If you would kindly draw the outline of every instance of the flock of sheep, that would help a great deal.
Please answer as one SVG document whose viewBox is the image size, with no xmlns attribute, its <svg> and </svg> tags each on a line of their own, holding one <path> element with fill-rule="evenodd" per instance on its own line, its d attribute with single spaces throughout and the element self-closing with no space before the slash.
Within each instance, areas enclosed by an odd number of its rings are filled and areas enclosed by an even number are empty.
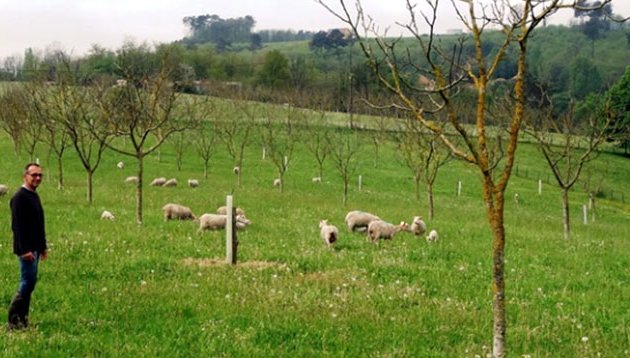
<svg viewBox="0 0 630 358">
<path fill-rule="evenodd" d="M 403 221 L 399 225 L 394 225 L 383 220 L 373 214 L 362 211 L 349 211 L 345 218 L 345 223 L 349 231 L 366 232 L 369 240 L 374 243 L 381 239 L 393 239 L 394 235 L 401 231 L 407 231 L 417 235 L 421 235 L 425 233 L 427 229 L 426 224 L 420 216 L 415 216 L 410 225 Z M 328 223 L 328 220 L 321 220 L 319 224 L 321 238 L 327 245 L 331 245 L 339 240 L 339 231 L 337 227 Z M 437 241 L 439 237 L 437 230 L 431 230 L 426 237 L 427 242 L 431 243 Z"/>
</svg>

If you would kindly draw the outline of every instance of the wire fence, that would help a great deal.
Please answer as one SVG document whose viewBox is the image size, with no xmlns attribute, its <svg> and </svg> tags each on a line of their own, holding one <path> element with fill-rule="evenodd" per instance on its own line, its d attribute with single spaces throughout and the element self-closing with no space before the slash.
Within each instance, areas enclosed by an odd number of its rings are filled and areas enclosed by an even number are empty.
<svg viewBox="0 0 630 358">
<path fill-rule="evenodd" d="M 542 173 L 537 171 L 526 169 L 520 169 L 517 165 L 513 173 L 517 176 L 522 178 L 540 181 L 546 184 L 554 185 L 556 184 L 555 179 L 550 173 Z M 594 197 L 600 198 L 604 198 L 609 200 L 618 201 L 625 203 L 625 193 L 622 191 L 604 188 L 603 188 L 596 192 Z"/>
</svg>

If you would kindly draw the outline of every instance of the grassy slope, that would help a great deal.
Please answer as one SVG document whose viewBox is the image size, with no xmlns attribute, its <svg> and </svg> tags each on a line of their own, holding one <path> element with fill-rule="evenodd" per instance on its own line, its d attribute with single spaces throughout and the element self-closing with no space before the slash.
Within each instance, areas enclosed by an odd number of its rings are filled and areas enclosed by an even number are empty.
<svg viewBox="0 0 630 358">
<path fill-rule="evenodd" d="M 329 161 L 323 183 L 315 185 L 309 179 L 316 174 L 316 161 L 300 146 L 286 178 L 284 194 L 273 189 L 274 167 L 260 158 L 260 150 L 251 145 L 245 161 L 242 188 L 236 188 L 231 163 L 222 147 L 213 159 L 209 179 L 202 180 L 201 162 L 190 149 L 180 173 L 167 146 L 159 163 L 154 155 L 145 162 L 146 182 L 158 176 L 201 179 L 200 188 L 145 188 L 145 226 L 136 226 L 134 188 L 121 184 L 125 176 L 135 174 L 131 160 L 110 152 L 96 174 L 95 204 L 85 205 L 84 174 L 72 152 L 65 160 L 66 188 L 57 192 L 53 177 L 47 177 L 40 191 L 46 209 L 51 258 L 41 266 L 41 280 L 33 298 L 32 317 L 35 327 L 25 332 L 0 333 L 2 356 L 48 355 L 57 356 L 131 355 L 152 356 L 296 356 L 482 356 L 489 351 L 491 339 L 490 236 L 481 202 L 478 176 L 474 169 L 454 161 L 439 174 L 436 190 L 436 219 L 427 226 L 440 230 L 441 240 L 433 245 L 404 233 L 394 240 L 371 246 L 362 235 L 348 233 L 342 225 L 346 211 L 358 208 L 374 212 L 393 223 L 426 212 L 425 200 L 415 201 L 410 173 L 395 160 L 393 147 L 388 145 L 375 169 L 371 147 L 366 142 L 357 174 L 363 175 L 364 190 L 351 189 L 348 208 L 341 205 L 341 182 Z M 538 197 L 536 180 L 514 177 L 508 189 L 508 197 L 519 191 L 522 204 L 506 203 L 507 253 L 508 347 L 512 356 L 589 356 L 620 357 L 630 350 L 628 323 L 630 244 L 627 239 L 630 207 L 624 203 L 599 200 L 596 223 L 582 225 L 580 207 L 587 199 L 580 190 L 572 194 L 573 239 L 563 241 L 559 191 L 546 185 Z M 244 207 L 254 224 L 239 235 L 239 266 L 199 265 L 226 256 L 222 232 L 198 233 L 191 222 L 162 222 L 160 207 L 170 201 L 190 206 L 196 213 L 213 212 L 233 189 L 237 205 Z M 18 285 L 17 262 L 11 253 L 8 196 L 0 197 L 0 299 L 5 308 Z M 14 156 L 9 139 L 0 136 L 0 180 L 15 189 L 20 183 L 20 170 L 27 158 Z M 595 165 L 608 168 L 606 187 L 628 193 L 628 159 L 603 154 Z M 318 221 L 324 217 L 340 227 L 343 236 L 334 250 L 327 249 L 318 237 Z M 545 170 L 537 150 L 529 145 L 520 146 L 518 162 L 520 170 Z M 99 221 L 101 210 L 108 209 L 118 217 L 115 223 Z M 464 182 L 462 197 L 454 196 L 458 179 Z M 46 173 L 55 172 L 41 153 Z M 128 165 L 121 171 L 114 166 L 121 158 Z M 7 320 L 3 309 L 0 320 Z"/>
</svg>

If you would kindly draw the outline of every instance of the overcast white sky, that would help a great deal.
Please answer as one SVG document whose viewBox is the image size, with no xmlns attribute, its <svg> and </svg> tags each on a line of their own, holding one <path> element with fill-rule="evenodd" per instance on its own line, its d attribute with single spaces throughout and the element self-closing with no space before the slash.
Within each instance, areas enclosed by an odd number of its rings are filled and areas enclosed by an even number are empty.
<svg viewBox="0 0 630 358">
<path fill-rule="evenodd" d="M 313 0 L 0 0 L 0 58 L 15 55 L 21 56 L 26 48 L 30 47 L 37 51 L 42 51 L 48 48 L 65 50 L 75 55 L 84 55 L 94 43 L 113 50 L 118 48 L 127 40 L 151 43 L 169 42 L 183 38 L 187 30 L 181 20 L 186 16 L 196 16 L 206 14 L 216 14 L 225 19 L 252 15 L 256 21 L 255 31 L 267 29 L 285 29 L 317 31 L 343 26 L 338 20 Z M 404 0 L 362 0 L 367 13 L 372 15 L 381 28 L 390 27 L 390 34 L 397 30 L 395 21 L 406 22 L 408 18 Z M 439 21 L 439 32 L 461 27 L 454 15 L 450 1 L 442 0 Z M 613 0 L 614 13 L 630 16 L 630 0 Z M 571 15 L 570 10 L 556 16 L 565 23 Z M 416 0 L 420 7 L 426 6 L 424 0 Z M 336 5 L 338 0 L 327 0 L 332 5 Z"/>
</svg>

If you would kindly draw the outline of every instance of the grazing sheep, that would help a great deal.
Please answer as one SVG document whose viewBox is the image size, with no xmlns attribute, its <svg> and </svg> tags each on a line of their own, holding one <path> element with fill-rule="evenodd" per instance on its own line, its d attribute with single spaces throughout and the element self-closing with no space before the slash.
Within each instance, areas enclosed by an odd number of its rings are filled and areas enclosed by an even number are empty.
<svg viewBox="0 0 630 358">
<path fill-rule="evenodd" d="M 189 187 L 194 188 L 198 187 L 199 185 L 199 183 L 197 179 L 188 179 L 188 181 L 187 182 Z"/>
<path fill-rule="evenodd" d="M 428 236 L 426 236 L 426 239 L 429 243 L 437 241 L 439 238 L 438 232 L 435 230 L 431 230 Z"/>
<path fill-rule="evenodd" d="M 166 187 L 173 187 L 177 186 L 178 183 L 176 179 L 174 178 L 168 180 L 161 186 Z"/>
<path fill-rule="evenodd" d="M 199 217 L 199 227 L 198 232 L 201 232 L 205 230 L 218 230 L 225 229 L 227 221 L 227 215 L 205 213 Z M 241 215 L 236 215 L 236 229 L 243 229 L 252 222 L 248 220 L 248 219 Z"/>
<path fill-rule="evenodd" d="M 192 212 L 190 208 L 177 204 L 170 203 L 165 205 L 162 209 L 164 217 L 164 221 L 173 220 L 193 220 L 197 218 Z"/>
<path fill-rule="evenodd" d="M 411 232 L 415 235 L 421 235 L 425 233 L 426 231 L 426 224 L 423 220 L 421 216 L 415 216 L 413 219 L 412 223 L 409 227 L 409 231 Z"/>
<path fill-rule="evenodd" d="M 370 242 L 375 242 L 380 239 L 393 239 L 394 235 L 399 232 L 404 230 L 408 230 L 409 225 L 403 221 L 398 225 L 394 225 L 381 220 L 376 220 L 369 223 L 368 229 L 368 238 L 372 241 Z"/>
<path fill-rule="evenodd" d="M 150 184 L 152 186 L 162 186 L 166 183 L 167 179 L 163 177 L 159 177 L 154 179 L 153 180 Z"/>
<path fill-rule="evenodd" d="M 233 173 L 236 175 L 238 175 L 240 172 L 240 168 L 239 166 L 235 166 L 233 169 Z"/>
<path fill-rule="evenodd" d="M 319 224 L 321 237 L 325 243 L 329 246 L 336 242 L 339 237 L 339 233 L 337 227 L 333 225 L 329 224 L 327 220 L 321 220 Z"/>
<path fill-rule="evenodd" d="M 115 219 L 114 215 L 110 212 L 106 210 L 104 210 L 101 215 L 101 220 L 105 220 L 114 221 Z"/>
<path fill-rule="evenodd" d="M 276 178 L 275 180 L 274 178 L 273 185 L 275 187 L 282 185 L 280 184 L 282 183 L 280 178 Z"/>
<path fill-rule="evenodd" d="M 519 195 L 520 194 L 516 193 L 514 195 L 514 201 L 517 206 L 519 203 Z"/>
<path fill-rule="evenodd" d="M 365 212 L 361 211 L 351 211 L 347 213 L 345 218 L 345 222 L 349 231 L 361 231 L 361 232 L 365 231 L 370 223 L 375 220 L 381 220 L 378 216 Z"/>
<path fill-rule="evenodd" d="M 130 176 L 125 179 L 125 183 L 137 183 L 139 182 L 139 178 L 136 176 Z"/>
<path fill-rule="evenodd" d="M 116 166 L 117 166 L 118 169 L 122 169 L 124 168 L 124 164 L 121 160 L 120 162 L 118 162 Z"/>
<path fill-rule="evenodd" d="M 217 207 L 216 213 L 219 214 L 223 215 L 227 215 L 227 206 L 222 206 L 218 208 Z M 245 216 L 245 214 L 244 210 L 239 207 L 237 207 L 236 210 L 236 215 Z"/>
<path fill-rule="evenodd" d="M 321 183 L 322 180 L 321 177 L 313 177 L 312 180 L 313 183 Z"/>
<path fill-rule="evenodd" d="M 0 196 L 6 195 L 8 191 L 8 186 L 3 184 L 0 184 Z"/>
</svg>

